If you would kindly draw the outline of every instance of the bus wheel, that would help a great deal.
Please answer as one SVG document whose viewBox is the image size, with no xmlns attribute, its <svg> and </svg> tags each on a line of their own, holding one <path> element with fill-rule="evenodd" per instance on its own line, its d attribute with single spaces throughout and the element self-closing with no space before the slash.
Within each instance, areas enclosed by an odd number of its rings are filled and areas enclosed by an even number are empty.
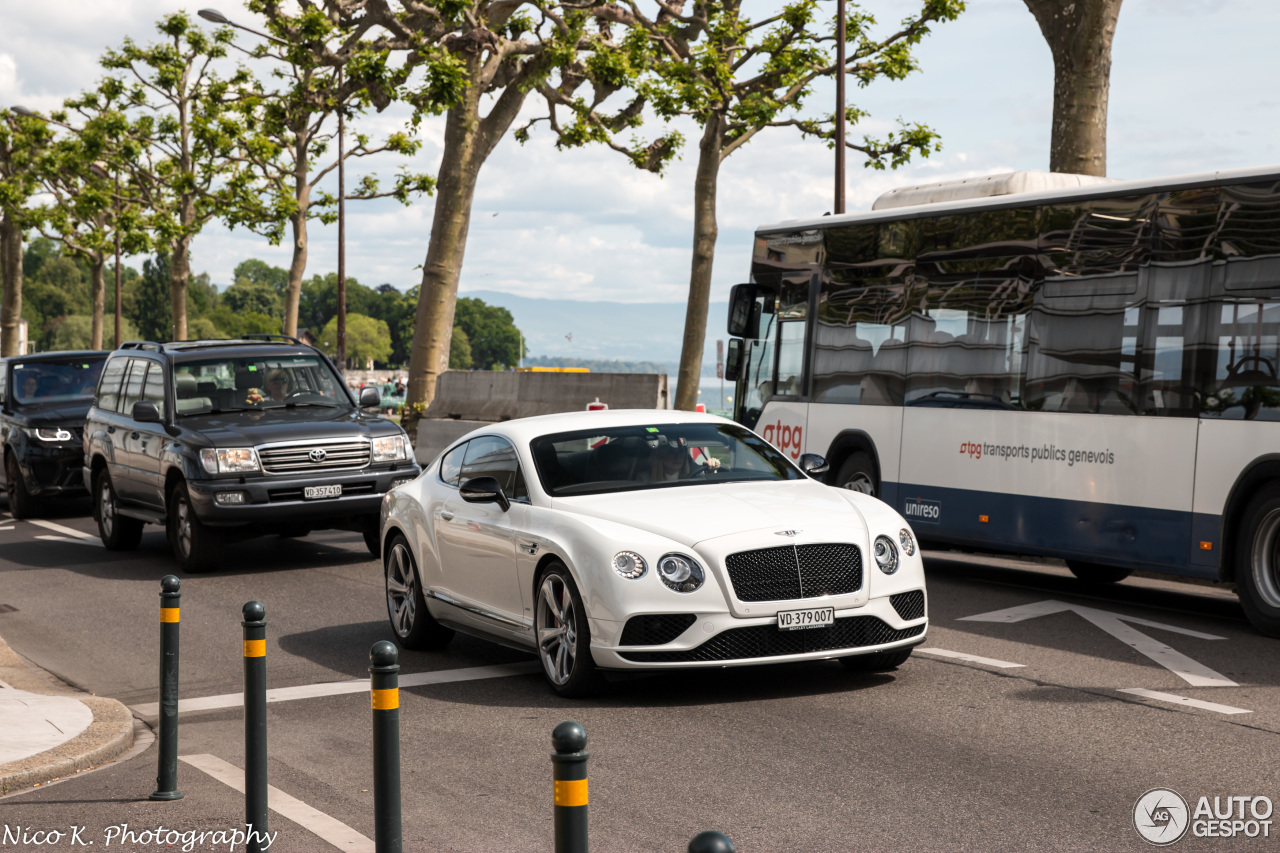
<svg viewBox="0 0 1280 853">
<path fill-rule="evenodd" d="M 842 464 L 832 484 L 837 487 L 848 489 L 872 496 L 877 496 L 874 468 L 870 456 L 864 452 L 859 451 L 850 455 Z"/>
<path fill-rule="evenodd" d="M 1131 569 L 1115 567 L 1067 559 L 1066 563 L 1069 569 L 1078 579 L 1090 583 L 1113 583 L 1118 582 L 1126 578 L 1132 573 Z"/>
<path fill-rule="evenodd" d="M 1244 516 L 1236 551 L 1235 582 L 1241 604 L 1251 624 L 1262 634 L 1273 637 L 1280 637 L 1280 484 L 1272 484 L 1259 492 L 1250 503 Z"/>
</svg>

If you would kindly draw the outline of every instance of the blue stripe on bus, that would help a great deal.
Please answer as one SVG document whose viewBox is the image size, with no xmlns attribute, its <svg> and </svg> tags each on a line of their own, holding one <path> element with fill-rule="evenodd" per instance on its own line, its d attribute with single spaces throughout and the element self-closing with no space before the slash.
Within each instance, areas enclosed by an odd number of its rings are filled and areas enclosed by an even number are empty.
<svg viewBox="0 0 1280 853">
<path fill-rule="evenodd" d="M 911 523 L 918 537 L 925 541 L 1034 555 L 1058 557 L 1217 580 L 1220 517 L 1179 511 L 901 483 L 882 483 L 882 497 Z M 1198 542 L 1211 541 L 1214 550 L 1201 553 Z"/>
</svg>

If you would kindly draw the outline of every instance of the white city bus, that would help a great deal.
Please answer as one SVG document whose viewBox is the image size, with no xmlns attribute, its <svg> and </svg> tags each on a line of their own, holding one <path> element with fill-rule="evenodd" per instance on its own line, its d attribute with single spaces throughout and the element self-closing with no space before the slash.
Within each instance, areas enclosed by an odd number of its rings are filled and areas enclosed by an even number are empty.
<svg viewBox="0 0 1280 853">
<path fill-rule="evenodd" d="M 876 494 L 910 519 L 922 540 L 947 545 L 1062 557 L 1080 578 L 1094 582 L 1117 581 L 1136 569 L 1235 582 L 1249 620 L 1264 634 L 1280 634 L 1280 166 L 1147 181 L 1086 183 L 1073 176 L 1042 176 L 1039 183 L 1060 188 L 1010 192 L 1027 174 L 900 192 L 871 212 L 768 225 L 757 230 L 750 283 L 735 286 L 730 302 L 728 376 L 736 380 L 734 416 L 793 457 L 811 451 L 829 459 L 831 484 Z"/>
</svg>

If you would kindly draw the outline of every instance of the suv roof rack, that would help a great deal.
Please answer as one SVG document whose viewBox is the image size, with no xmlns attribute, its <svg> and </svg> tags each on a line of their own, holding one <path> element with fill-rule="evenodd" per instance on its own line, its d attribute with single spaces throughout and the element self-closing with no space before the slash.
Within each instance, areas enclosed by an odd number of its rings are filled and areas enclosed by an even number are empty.
<svg viewBox="0 0 1280 853">
<path fill-rule="evenodd" d="M 158 352 L 165 352 L 164 345 L 154 342 L 148 341 L 136 340 L 134 341 L 127 341 L 120 345 L 119 349 L 126 350 L 142 350 L 149 349 Z"/>
<path fill-rule="evenodd" d="M 243 339 L 252 340 L 261 340 L 267 342 L 274 342 L 278 341 L 298 345 L 306 346 L 302 341 L 292 336 L 281 334 L 255 333 L 241 336 Z"/>
</svg>

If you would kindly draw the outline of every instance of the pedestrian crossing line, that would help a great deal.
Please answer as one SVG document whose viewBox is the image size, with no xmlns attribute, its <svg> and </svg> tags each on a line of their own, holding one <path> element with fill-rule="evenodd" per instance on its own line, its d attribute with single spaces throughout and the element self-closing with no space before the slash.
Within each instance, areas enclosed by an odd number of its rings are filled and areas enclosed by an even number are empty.
<svg viewBox="0 0 1280 853">
<path fill-rule="evenodd" d="M 534 662 L 462 668 L 405 674 L 399 676 L 399 686 L 403 688 L 531 674 L 540 671 L 540 665 Z M 326 682 L 267 690 L 266 702 L 270 703 L 365 692 L 370 689 L 370 680 L 366 678 L 348 681 Z M 183 713 L 243 707 L 243 692 L 179 700 L 178 711 Z M 142 716 L 154 717 L 159 715 L 159 703 L 148 703 L 131 706 L 131 710 Z"/>
<path fill-rule="evenodd" d="M 27 519 L 29 523 L 39 526 L 58 534 L 80 540 L 94 541 L 95 542 L 99 541 L 99 537 L 53 522 L 42 519 Z M 45 538 L 39 536 L 35 538 Z"/>
<path fill-rule="evenodd" d="M 915 652 L 917 653 L 961 660 L 965 661 L 998 668 L 1025 668 L 1024 664 L 1010 662 L 933 647 L 923 648 L 916 647 Z"/>
<path fill-rule="evenodd" d="M 375 842 L 347 825 L 295 798 L 270 784 L 267 789 L 267 804 L 269 809 L 306 829 L 337 849 L 354 853 L 376 853 Z M 212 755 L 206 754 L 179 756 L 179 760 L 222 782 L 241 794 L 245 791 L 243 770 Z"/>
<path fill-rule="evenodd" d="M 1228 715 L 1232 715 L 1254 713 L 1250 710 L 1162 692 L 1139 688 L 1131 688 L 1129 689 L 1121 689 L 1117 692 L 1187 707 L 1192 707 Z"/>
</svg>

